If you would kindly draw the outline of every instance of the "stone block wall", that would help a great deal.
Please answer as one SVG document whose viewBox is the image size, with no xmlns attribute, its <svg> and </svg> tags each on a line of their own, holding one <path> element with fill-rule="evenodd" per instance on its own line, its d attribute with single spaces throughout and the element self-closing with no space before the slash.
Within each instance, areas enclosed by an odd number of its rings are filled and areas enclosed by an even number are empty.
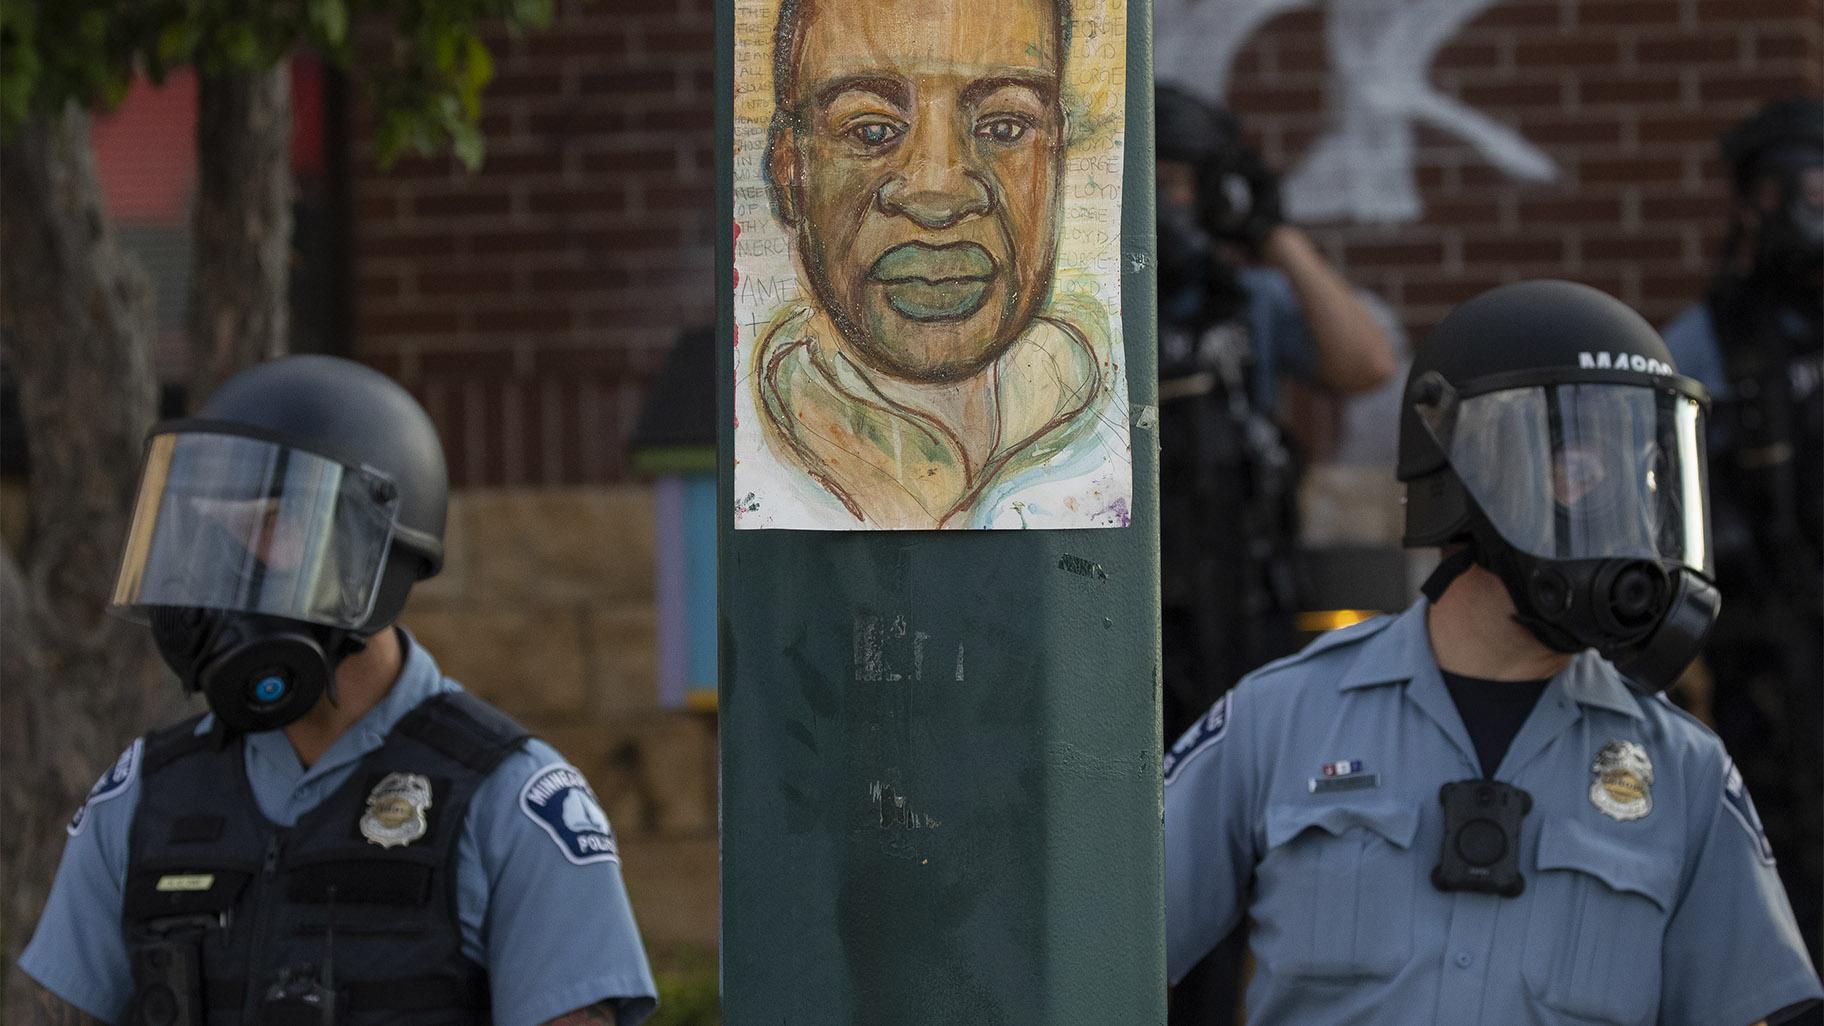
<svg viewBox="0 0 1824 1026">
<path fill-rule="evenodd" d="M 714 946 L 717 938 L 716 727 L 714 716 L 657 707 L 654 539 L 654 507 L 650 488 L 636 484 L 609 487 L 463 490 L 452 496 L 445 571 L 416 590 L 401 620 L 434 655 L 445 672 L 509 713 L 565 754 L 591 781 L 620 839 L 624 873 L 648 947 Z"/>
</svg>

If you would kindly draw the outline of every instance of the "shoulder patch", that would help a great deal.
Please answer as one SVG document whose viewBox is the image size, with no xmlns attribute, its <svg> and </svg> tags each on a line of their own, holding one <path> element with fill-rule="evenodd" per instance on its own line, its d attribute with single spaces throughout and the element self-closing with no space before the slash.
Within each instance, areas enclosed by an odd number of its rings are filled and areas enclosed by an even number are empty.
<svg viewBox="0 0 1824 1026">
<path fill-rule="evenodd" d="M 1740 772 L 1731 759 L 1725 763 L 1725 781 L 1722 794 L 1724 804 L 1734 818 L 1749 835 L 1755 844 L 1757 857 L 1765 866 L 1773 866 L 1775 862 L 1774 854 Z"/>
<path fill-rule="evenodd" d="M 1194 728 L 1177 741 L 1165 755 L 1162 765 L 1164 784 L 1170 784 L 1182 768 L 1191 758 L 1221 741 L 1229 724 L 1231 700 L 1233 694 L 1232 690 L 1223 694 Z"/>
<path fill-rule="evenodd" d="M 1283 668 L 1298 665 L 1331 650 L 1350 644 L 1367 640 L 1396 622 L 1398 616 L 1383 614 L 1344 627 L 1333 629 L 1319 636 L 1299 651 L 1267 663 L 1248 674 L 1247 677 L 1261 677 Z"/>
<path fill-rule="evenodd" d="M 566 762 L 551 763 L 534 773 L 521 791 L 519 801 L 522 811 L 550 835 L 569 862 L 578 865 L 605 862 L 619 862 L 618 849 L 611 827 L 596 798 L 582 774 Z"/>
<path fill-rule="evenodd" d="M 103 773 L 89 791 L 84 801 L 71 817 L 66 829 L 69 836 L 74 837 L 81 833 L 88 821 L 90 808 L 121 794 L 138 773 L 144 743 L 142 738 L 135 740 L 110 768 Z"/>
</svg>

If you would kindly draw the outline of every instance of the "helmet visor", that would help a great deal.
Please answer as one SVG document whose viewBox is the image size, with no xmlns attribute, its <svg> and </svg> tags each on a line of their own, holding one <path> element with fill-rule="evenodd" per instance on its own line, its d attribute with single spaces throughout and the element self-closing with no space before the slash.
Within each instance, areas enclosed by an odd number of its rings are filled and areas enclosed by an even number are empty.
<svg viewBox="0 0 1824 1026">
<path fill-rule="evenodd" d="M 235 435 L 175 432 L 156 435 L 149 442 L 128 541 L 111 604 L 131 614 L 149 606 L 207 607 L 270 615 L 346 629 L 361 626 L 372 610 L 398 513 L 398 490 L 387 476 L 279 444 Z"/>
<path fill-rule="evenodd" d="M 1542 559 L 1640 558 L 1671 561 L 1710 575 L 1712 560 L 1708 521 L 1704 407 L 1697 399 L 1674 390 L 1613 383 L 1578 383 L 1512 388 L 1418 404 L 1419 416 L 1479 508 L 1508 544 Z"/>
</svg>

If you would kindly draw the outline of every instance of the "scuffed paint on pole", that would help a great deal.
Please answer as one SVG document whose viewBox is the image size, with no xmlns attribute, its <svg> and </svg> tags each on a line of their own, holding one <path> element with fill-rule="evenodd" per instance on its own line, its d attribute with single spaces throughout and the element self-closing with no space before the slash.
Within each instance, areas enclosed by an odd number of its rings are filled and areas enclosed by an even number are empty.
<svg viewBox="0 0 1824 1026">
<path fill-rule="evenodd" d="M 1145 0 L 1129 0 L 1126 12 L 1126 133 L 1121 215 L 1121 298 L 1127 425 L 1133 457 L 1131 525 L 1101 530 L 824 532 L 735 529 L 733 418 L 725 412 L 720 445 L 719 605 L 722 774 L 722 942 L 724 1021 L 734 1024 L 986 1024 L 1163 1023 L 1164 1015 L 1158 656 L 1159 621 L 1156 470 L 1150 10 Z M 718 207 L 724 231 L 717 258 L 721 410 L 736 410 L 733 223 L 736 167 L 758 155 L 733 152 L 735 0 L 718 5 Z"/>
</svg>

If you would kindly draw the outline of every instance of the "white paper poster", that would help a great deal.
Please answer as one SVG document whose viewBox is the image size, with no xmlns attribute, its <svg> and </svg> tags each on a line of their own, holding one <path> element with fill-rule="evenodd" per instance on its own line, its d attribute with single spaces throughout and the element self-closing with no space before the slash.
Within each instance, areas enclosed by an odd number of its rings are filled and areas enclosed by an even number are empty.
<svg viewBox="0 0 1824 1026">
<path fill-rule="evenodd" d="M 1125 0 L 737 0 L 735 60 L 736 527 L 823 530 L 1084 528 L 1127 526 L 1132 497 L 1126 372 L 1121 333 L 1120 228 L 1125 96 Z"/>
</svg>

